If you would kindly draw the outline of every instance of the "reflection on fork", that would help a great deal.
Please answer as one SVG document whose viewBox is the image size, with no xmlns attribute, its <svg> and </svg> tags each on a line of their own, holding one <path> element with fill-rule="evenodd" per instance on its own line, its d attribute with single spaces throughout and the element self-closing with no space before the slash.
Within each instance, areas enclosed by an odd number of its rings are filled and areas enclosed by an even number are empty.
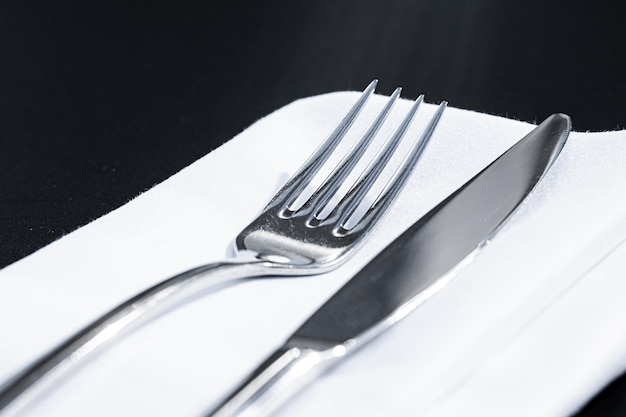
<svg viewBox="0 0 626 417">
<path fill-rule="evenodd" d="M 384 107 L 356 143 L 318 188 L 309 196 L 304 193 L 343 139 L 376 87 L 376 79 L 368 86 L 354 105 L 325 141 L 271 200 L 260 215 L 236 237 L 236 255 L 227 261 L 199 266 L 163 281 L 121 304 L 79 332 L 3 386 L 0 395 L 0 416 L 12 415 L 91 353 L 151 313 L 160 312 L 205 290 L 221 285 L 255 277 L 316 275 L 333 270 L 346 261 L 384 215 L 402 188 L 431 137 L 444 111 L 446 103 L 441 104 L 383 190 L 369 207 L 362 208 L 364 199 L 397 149 L 412 122 L 423 99 L 419 97 L 384 145 L 343 197 L 334 198 L 375 137 L 400 95 L 400 88 L 395 90 Z"/>
</svg>

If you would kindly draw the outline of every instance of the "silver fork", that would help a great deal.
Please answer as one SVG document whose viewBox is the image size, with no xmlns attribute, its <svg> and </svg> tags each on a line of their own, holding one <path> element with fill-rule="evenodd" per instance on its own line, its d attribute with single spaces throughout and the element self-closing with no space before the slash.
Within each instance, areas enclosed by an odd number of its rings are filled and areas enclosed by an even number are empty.
<svg viewBox="0 0 626 417">
<path fill-rule="evenodd" d="M 423 100 L 423 96 L 419 97 L 376 156 L 345 195 L 334 208 L 326 207 L 363 155 L 399 97 L 401 89 L 397 88 L 366 131 L 317 190 L 298 208 L 294 205 L 341 141 L 378 84 L 375 79 L 364 91 L 358 100 L 326 140 L 271 200 L 260 215 L 235 238 L 237 254 L 230 260 L 196 267 L 161 282 L 121 304 L 79 332 L 4 385 L 0 394 L 0 416 L 12 415 L 91 353 L 151 313 L 158 313 L 179 302 L 206 289 L 252 277 L 316 275 L 333 270 L 346 261 L 388 210 L 410 174 L 437 126 L 447 103 L 442 103 L 376 200 L 355 223 L 352 218 L 400 143 Z"/>
</svg>

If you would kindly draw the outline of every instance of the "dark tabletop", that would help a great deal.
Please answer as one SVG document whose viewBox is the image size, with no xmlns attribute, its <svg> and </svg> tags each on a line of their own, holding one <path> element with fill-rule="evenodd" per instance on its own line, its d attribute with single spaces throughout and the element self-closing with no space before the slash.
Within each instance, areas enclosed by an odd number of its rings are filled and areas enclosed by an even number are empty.
<svg viewBox="0 0 626 417">
<path fill-rule="evenodd" d="M 423 92 L 429 102 L 449 101 L 452 106 L 533 122 L 559 111 L 571 115 L 575 130 L 612 130 L 626 127 L 626 15 L 616 2 L 466 0 L 462 1 L 373 1 L 345 0 L 248 2 L 124 2 L 99 5 L 88 2 L 33 2 L 22 0 L 0 2 L 0 267 L 5 266 L 114 209 L 214 149 L 264 115 L 299 98 L 339 90 L 362 90 L 374 77 L 380 80 L 378 91 L 385 94 L 402 85 L 404 97 L 415 98 Z M 579 417 L 626 415 L 626 376 L 609 386 L 579 413 Z"/>
</svg>

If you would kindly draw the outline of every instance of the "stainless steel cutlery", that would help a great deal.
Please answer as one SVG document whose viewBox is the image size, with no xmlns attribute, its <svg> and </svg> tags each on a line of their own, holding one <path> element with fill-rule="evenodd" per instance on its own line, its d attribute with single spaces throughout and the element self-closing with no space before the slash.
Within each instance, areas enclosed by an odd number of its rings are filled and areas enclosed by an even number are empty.
<svg viewBox="0 0 626 417">
<path fill-rule="evenodd" d="M 349 187 L 343 187 L 372 143 L 400 95 L 400 88 L 395 90 L 381 110 L 343 158 L 317 188 L 311 188 L 345 137 L 378 83 L 373 81 L 328 137 L 262 210 L 261 214 L 239 233 L 235 240 L 237 254 L 231 259 L 194 268 L 163 281 L 126 301 L 67 340 L 0 388 L 0 417 L 14 415 L 88 356 L 150 315 L 218 286 L 252 278 L 316 275 L 331 271 L 347 262 L 387 212 L 411 173 L 441 119 L 446 103 L 442 102 L 391 177 L 371 205 L 366 198 L 405 138 L 423 100 L 419 97 L 370 163 Z M 217 417 L 268 415 L 307 383 L 398 321 L 446 285 L 455 273 L 475 256 L 517 209 L 554 162 L 566 141 L 571 127 L 569 117 L 555 113 L 399 236 L 339 290 L 238 387 L 217 404 L 209 415 Z"/>
</svg>

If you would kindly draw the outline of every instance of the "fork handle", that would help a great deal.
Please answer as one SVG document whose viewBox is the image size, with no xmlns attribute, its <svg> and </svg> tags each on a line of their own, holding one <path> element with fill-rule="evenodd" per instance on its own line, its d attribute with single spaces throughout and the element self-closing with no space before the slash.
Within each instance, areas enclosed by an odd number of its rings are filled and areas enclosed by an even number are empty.
<svg viewBox="0 0 626 417">
<path fill-rule="evenodd" d="M 340 356 L 331 350 L 320 351 L 315 349 L 284 346 L 275 352 L 264 362 L 230 395 L 205 417 L 256 417 L 267 416 L 312 380 L 335 363 Z"/>
<path fill-rule="evenodd" d="M 86 357 L 116 337 L 156 315 L 165 311 L 184 300 L 205 290 L 246 278 L 276 274 L 275 264 L 257 259 L 247 259 L 208 264 L 181 273 L 157 284 L 122 303 L 87 326 L 31 365 L 25 370 L 0 387 L 0 416 L 5 417 L 14 415 L 47 388 L 51 386 Z"/>
</svg>

